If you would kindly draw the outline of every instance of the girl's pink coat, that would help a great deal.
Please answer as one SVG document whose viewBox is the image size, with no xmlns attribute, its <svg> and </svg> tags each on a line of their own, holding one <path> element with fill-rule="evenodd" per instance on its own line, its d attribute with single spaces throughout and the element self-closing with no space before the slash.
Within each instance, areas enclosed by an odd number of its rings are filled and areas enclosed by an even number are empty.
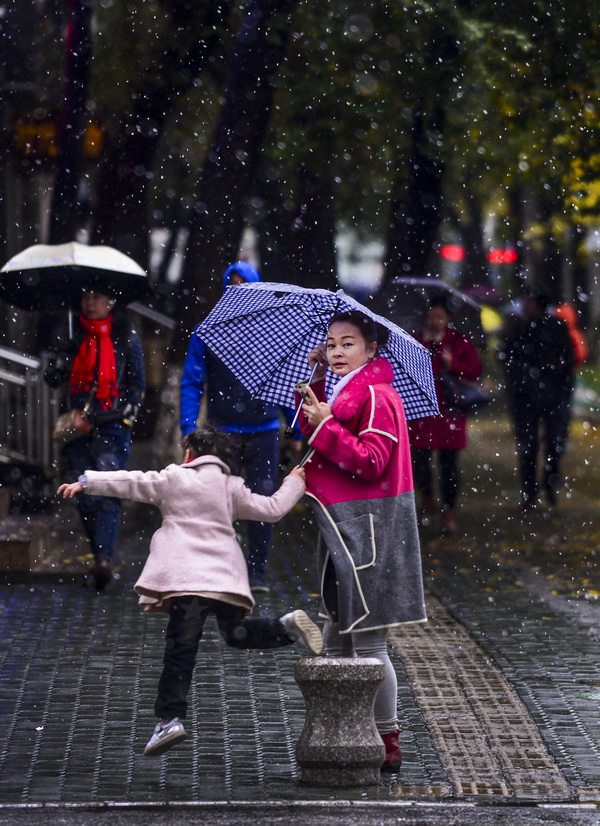
<svg viewBox="0 0 600 826">
<path fill-rule="evenodd" d="M 141 595 L 140 602 L 164 610 L 160 603 L 163 596 L 170 593 L 192 594 L 199 592 L 230 593 L 242 598 L 250 610 L 254 604 L 249 585 L 246 562 L 232 523 L 237 520 L 276 522 L 288 512 L 304 493 L 304 484 L 301 479 L 289 476 L 271 497 L 250 492 L 241 477 L 231 475 L 226 465 L 215 456 L 203 456 L 183 465 L 171 465 L 160 471 L 85 471 L 88 482 L 85 493 L 109 496 L 149 503 L 159 508 L 162 515 L 162 523 L 151 539 L 149 557 L 134 589 Z"/>
<path fill-rule="evenodd" d="M 305 466 L 307 491 L 325 506 L 341 502 L 391 497 L 414 490 L 405 414 L 401 399 L 391 385 L 393 378 L 393 368 L 385 358 L 378 357 L 364 367 L 337 396 L 332 407 L 333 414 L 316 428 L 310 426 L 303 413 L 300 418 L 300 425 L 315 453 Z M 325 401 L 324 381 L 311 385 L 320 401 Z"/>
</svg>

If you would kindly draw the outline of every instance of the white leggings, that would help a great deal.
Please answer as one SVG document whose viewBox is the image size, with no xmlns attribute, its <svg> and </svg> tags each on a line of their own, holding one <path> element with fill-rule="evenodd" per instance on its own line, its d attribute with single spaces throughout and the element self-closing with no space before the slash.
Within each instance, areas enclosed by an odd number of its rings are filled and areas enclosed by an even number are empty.
<svg viewBox="0 0 600 826">
<path fill-rule="evenodd" d="M 326 620 L 323 632 L 325 651 L 326 656 L 337 657 L 343 656 L 342 647 L 344 637 L 351 636 L 353 648 L 356 656 L 367 658 L 371 657 L 380 660 L 384 666 L 384 680 L 376 694 L 374 710 L 377 728 L 380 734 L 385 734 L 397 730 L 398 726 L 397 709 L 397 677 L 388 653 L 387 642 L 387 629 L 383 629 L 340 635 L 338 624 Z"/>
</svg>

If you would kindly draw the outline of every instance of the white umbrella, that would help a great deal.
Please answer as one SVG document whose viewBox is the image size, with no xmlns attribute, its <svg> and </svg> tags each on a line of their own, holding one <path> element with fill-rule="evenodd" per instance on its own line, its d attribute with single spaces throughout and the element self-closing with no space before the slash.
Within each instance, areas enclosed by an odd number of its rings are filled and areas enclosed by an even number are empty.
<svg viewBox="0 0 600 826">
<path fill-rule="evenodd" d="M 52 309 L 68 306 L 78 301 L 84 290 L 95 290 L 113 295 L 125 304 L 152 296 L 152 291 L 145 271 L 130 257 L 109 246 L 90 246 L 74 242 L 56 245 L 33 245 L 14 256 L 0 269 L 0 298 L 27 310 L 42 309 Z"/>
</svg>

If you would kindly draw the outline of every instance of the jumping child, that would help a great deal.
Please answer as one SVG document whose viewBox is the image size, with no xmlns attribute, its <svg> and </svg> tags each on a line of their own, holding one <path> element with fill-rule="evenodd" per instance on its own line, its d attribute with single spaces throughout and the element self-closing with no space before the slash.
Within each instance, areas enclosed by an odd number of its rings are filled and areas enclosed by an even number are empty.
<svg viewBox="0 0 600 826">
<path fill-rule="evenodd" d="M 165 644 L 163 672 L 159 680 L 155 711 L 159 721 L 144 751 L 145 756 L 161 754 L 186 737 L 183 721 L 187 711 L 187 696 L 205 621 L 210 614 L 215 616 L 221 634 L 227 644 L 238 649 L 263 649 L 285 646 L 299 641 L 318 654 L 322 648 L 322 633 L 303 610 L 295 610 L 279 618 L 246 618 L 255 604 L 249 586 L 247 566 L 233 526 L 236 520 L 279 521 L 304 494 L 304 469 L 295 467 L 271 497 L 252 493 L 241 478 L 230 473 L 234 447 L 228 434 L 206 425 L 184 439 L 185 460 L 183 465 L 172 464 L 160 471 L 87 471 L 76 483 L 60 485 L 56 493 L 70 499 L 81 493 L 147 502 L 158 507 L 162 515 L 162 524 L 152 537 L 148 559 L 134 588 L 145 611 L 169 613 Z"/>
</svg>

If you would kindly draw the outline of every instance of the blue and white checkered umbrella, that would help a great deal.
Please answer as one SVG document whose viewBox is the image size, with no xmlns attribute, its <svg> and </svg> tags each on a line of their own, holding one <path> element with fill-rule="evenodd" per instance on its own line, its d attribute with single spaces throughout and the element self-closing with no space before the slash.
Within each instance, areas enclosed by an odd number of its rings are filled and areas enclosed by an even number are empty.
<svg viewBox="0 0 600 826">
<path fill-rule="evenodd" d="M 326 339 L 329 320 L 335 313 L 355 310 L 363 313 L 388 331 L 388 342 L 377 351 L 389 360 L 394 369 L 394 386 L 402 398 L 408 419 L 439 414 L 429 351 L 398 326 L 368 309 L 340 290 L 335 293 L 324 289 L 309 289 L 287 284 L 263 282 L 228 287 L 223 296 L 196 331 L 208 347 L 218 356 L 254 397 L 289 407 L 294 405 L 294 385 L 308 377 L 307 352 Z M 328 396 L 338 379 L 329 372 L 326 379 Z"/>
</svg>

